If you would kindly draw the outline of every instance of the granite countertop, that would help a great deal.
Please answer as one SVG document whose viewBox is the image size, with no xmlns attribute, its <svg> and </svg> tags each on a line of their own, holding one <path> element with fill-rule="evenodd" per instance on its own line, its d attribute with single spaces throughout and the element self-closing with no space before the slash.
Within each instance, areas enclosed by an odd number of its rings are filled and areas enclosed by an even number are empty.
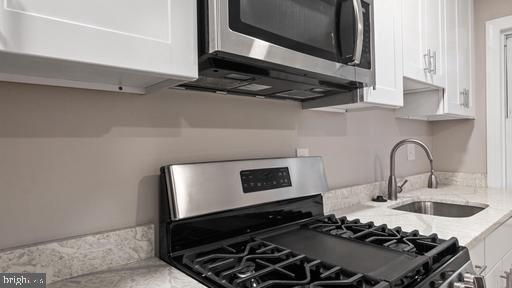
<svg viewBox="0 0 512 288">
<path fill-rule="evenodd" d="M 339 217 L 358 218 L 362 221 L 372 221 L 378 224 L 386 224 L 391 227 L 400 226 L 407 231 L 418 229 L 423 234 L 437 233 L 442 238 L 457 237 L 460 244 L 471 248 L 477 243 L 512 216 L 512 191 L 508 190 L 459 186 L 442 186 L 438 189 L 420 189 L 399 194 L 399 201 L 389 201 L 384 203 L 368 202 L 332 211 Z M 96 288 L 105 287 L 121 288 L 144 287 L 156 288 L 165 287 L 180 287 L 187 288 L 204 287 L 203 285 L 157 258 L 150 258 L 130 264 L 124 265 L 55 282 L 48 285 L 49 288 L 78 287 Z M 394 207 L 409 203 L 418 200 L 431 200 L 442 202 L 461 204 L 472 204 L 478 206 L 482 204 L 488 205 L 487 208 L 473 216 L 465 218 L 451 218 L 417 214 L 390 209 Z"/>
<path fill-rule="evenodd" d="M 159 259 L 154 257 L 132 263 L 97 272 L 83 275 L 68 279 L 55 282 L 48 285 L 47 288 L 102 288 L 106 287 L 113 288 L 136 288 L 140 287 L 159 288 L 200 288 L 205 286 Z"/>
<path fill-rule="evenodd" d="M 398 201 L 390 201 L 382 203 L 372 202 L 367 202 L 347 208 L 331 211 L 339 217 L 346 216 L 350 219 L 358 218 L 362 221 L 372 221 L 376 224 L 386 224 L 390 227 L 400 226 L 405 231 L 417 230 L 425 236 L 435 232 L 441 238 L 447 239 L 451 237 L 456 237 L 461 245 L 472 248 L 483 239 L 512 216 L 512 191 L 501 189 L 467 187 L 462 186 L 442 186 L 437 189 L 420 189 L 399 194 Z M 461 204 L 472 204 L 476 206 L 489 205 L 486 209 L 470 217 L 462 218 L 451 218 L 419 214 L 389 209 L 418 200 L 422 200 Z"/>
</svg>

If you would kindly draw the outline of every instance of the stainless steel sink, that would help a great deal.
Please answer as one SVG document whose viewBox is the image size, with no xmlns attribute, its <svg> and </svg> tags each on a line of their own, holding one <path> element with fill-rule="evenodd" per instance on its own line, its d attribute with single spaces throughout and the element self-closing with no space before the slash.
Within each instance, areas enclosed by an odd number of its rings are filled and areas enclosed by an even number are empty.
<svg viewBox="0 0 512 288">
<path fill-rule="evenodd" d="M 395 207 L 391 209 L 414 213 L 446 217 L 459 218 L 469 217 L 475 215 L 483 210 L 489 206 L 481 203 L 480 206 L 464 205 L 448 203 L 437 202 L 427 201 L 417 201 Z"/>
</svg>

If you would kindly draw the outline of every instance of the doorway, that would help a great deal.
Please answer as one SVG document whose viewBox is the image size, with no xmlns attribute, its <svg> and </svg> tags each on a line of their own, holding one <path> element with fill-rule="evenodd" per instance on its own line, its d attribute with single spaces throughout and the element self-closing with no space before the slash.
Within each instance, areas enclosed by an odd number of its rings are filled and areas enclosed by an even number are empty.
<svg viewBox="0 0 512 288">
<path fill-rule="evenodd" d="M 498 188 L 512 187 L 512 36 L 512 16 L 508 16 L 486 22 L 486 89 L 487 123 L 487 180 L 489 187 Z"/>
<path fill-rule="evenodd" d="M 507 188 L 512 188 L 512 34 L 507 34 L 509 35 L 505 35 L 504 56 L 504 81 L 505 89 L 504 87 L 505 97 L 505 114 L 506 118 L 504 119 L 505 123 L 505 147 L 506 163 L 505 167 L 506 175 L 506 180 L 505 180 Z"/>
</svg>

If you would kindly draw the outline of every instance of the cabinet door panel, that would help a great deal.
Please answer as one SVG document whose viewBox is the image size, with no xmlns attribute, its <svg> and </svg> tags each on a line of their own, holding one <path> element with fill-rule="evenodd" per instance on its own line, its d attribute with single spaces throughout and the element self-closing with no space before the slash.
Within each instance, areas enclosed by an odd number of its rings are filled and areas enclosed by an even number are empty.
<svg viewBox="0 0 512 288">
<path fill-rule="evenodd" d="M 505 254 L 512 250 L 512 241 L 509 239 L 512 239 L 512 219 L 510 219 L 499 227 L 486 238 L 485 243 L 485 257 L 487 267 L 492 267 L 496 263 L 502 259 Z"/>
<path fill-rule="evenodd" d="M 458 20 L 457 15 L 459 14 L 457 10 L 458 2 L 460 0 L 454 0 L 452 1 L 445 1 L 445 17 L 446 21 L 445 23 L 446 43 L 445 41 L 446 49 L 446 75 L 447 79 L 444 94 L 444 107 L 446 113 L 451 113 L 458 114 L 462 112 L 462 104 L 459 97 L 464 88 L 460 85 L 459 78 L 459 65 L 458 36 Z"/>
<path fill-rule="evenodd" d="M 49 1 L 29 0 L 7 0 L 5 3 L 5 8 L 12 11 L 31 16 L 51 19 L 55 21 L 72 23 L 81 26 L 88 26 L 100 29 L 142 37 L 166 42 L 170 41 L 170 26 L 169 1 L 165 0 L 153 1 L 149 2 L 143 1 L 109 0 L 110 1 L 98 0 L 88 0 L 87 5 L 83 5 L 83 0 L 53 0 Z M 151 14 L 151 18 L 145 16 Z"/>
<path fill-rule="evenodd" d="M 458 76 L 459 90 L 463 89 L 467 89 L 471 96 L 473 93 L 471 86 L 471 73 L 472 69 L 471 60 L 471 52 L 472 32 L 471 34 L 472 9 L 471 0 L 457 0 L 457 35 L 458 39 L 457 43 L 458 59 Z M 470 114 L 472 105 L 473 105 L 471 97 L 469 97 L 467 105 L 470 107 L 462 105 L 462 110 L 461 114 Z M 461 104 L 464 104 L 464 98 L 463 100 Z"/>
<path fill-rule="evenodd" d="M 486 285 L 487 288 L 505 288 L 506 283 L 505 279 L 503 279 L 499 276 L 503 275 L 503 271 L 502 262 L 500 261 L 493 267 L 489 270 L 485 277 Z"/>
<path fill-rule="evenodd" d="M 505 274 L 505 272 L 512 272 L 512 251 L 511 251 L 505 255 L 502 261 L 503 274 Z M 508 276 L 511 277 L 512 277 L 512 276 Z"/>
<path fill-rule="evenodd" d="M 426 65 L 424 56 L 426 52 L 425 40 L 423 36 L 424 32 L 424 0 L 407 0 L 403 2 L 403 57 L 404 61 L 403 65 L 404 69 L 404 76 L 413 79 L 421 81 L 428 81 L 428 73 L 425 71 Z"/>
<path fill-rule="evenodd" d="M 369 94 L 365 100 L 370 103 L 394 106 L 398 107 L 403 105 L 403 67 L 402 38 L 402 23 L 401 18 L 402 4 L 402 0 L 380 0 L 374 2 L 375 28 L 375 48 L 376 85 L 375 89 L 369 89 Z"/>
<path fill-rule="evenodd" d="M 431 49 L 433 58 L 431 59 L 434 72 L 428 75 L 428 82 L 438 86 L 443 87 L 445 82 L 444 61 L 445 54 L 444 49 L 444 0 L 424 0 L 423 2 L 424 24 L 423 35 L 426 48 Z"/>
<path fill-rule="evenodd" d="M 471 249 L 470 250 L 470 255 L 473 266 L 476 272 L 481 272 L 474 266 L 484 267 L 485 265 L 485 240 L 483 240 Z M 488 272 L 489 271 L 484 271 L 484 273 Z"/>
<path fill-rule="evenodd" d="M 71 61 L 173 76 L 185 79 L 193 78 L 197 73 L 197 56 L 196 23 L 194 19 L 196 14 L 196 1 L 182 0 L 156 0 L 152 1 L 130 0 L 114 0 L 110 1 L 94 0 L 89 1 L 71 0 L 6 0 L 0 8 L 0 26 L 2 30 L 2 37 L 0 41 L 0 51 L 10 52 L 19 54 Z"/>
<path fill-rule="evenodd" d="M 445 105 L 446 113 L 455 114 L 468 117 L 472 115 L 472 108 L 473 102 L 471 98 L 473 93 L 471 86 L 472 61 L 471 54 L 471 45 L 472 37 L 471 33 L 472 9 L 472 0 L 455 0 L 445 2 L 446 12 L 445 10 L 446 28 L 446 53 L 447 58 L 446 65 L 446 77 Z M 470 94 L 468 97 L 465 92 Z"/>
</svg>

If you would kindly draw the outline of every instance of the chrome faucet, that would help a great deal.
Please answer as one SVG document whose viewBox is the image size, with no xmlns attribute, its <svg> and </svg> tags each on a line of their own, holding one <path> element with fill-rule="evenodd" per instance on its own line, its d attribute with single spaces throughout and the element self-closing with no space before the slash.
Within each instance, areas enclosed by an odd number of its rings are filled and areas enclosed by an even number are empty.
<svg viewBox="0 0 512 288">
<path fill-rule="evenodd" d="M 421 147 L 425 152 L 430 162 L 430 173 L 428 181 L 428 188 L 435 189 L 438 187 L 437 177 L 434 175 L 433 160 L 432 154 L 429 148 L 422 142 L 418 140 L 414 139 L 406 139 L 401 141 L 400 141 L 395 145 L 391 151 L 390 160 L 390 174 L 388 182 L 388 200 L 393 200 L 393 201 L 398 199 L 398 193 L 402 193 L 403 187 L 408 181 L 406 179 L 401 185 L 397 185 L 397 180 L 395 174 L 395 156 L 398 149 L 402 146 L 406 144 L 415 144 Z"/>
</svg>

